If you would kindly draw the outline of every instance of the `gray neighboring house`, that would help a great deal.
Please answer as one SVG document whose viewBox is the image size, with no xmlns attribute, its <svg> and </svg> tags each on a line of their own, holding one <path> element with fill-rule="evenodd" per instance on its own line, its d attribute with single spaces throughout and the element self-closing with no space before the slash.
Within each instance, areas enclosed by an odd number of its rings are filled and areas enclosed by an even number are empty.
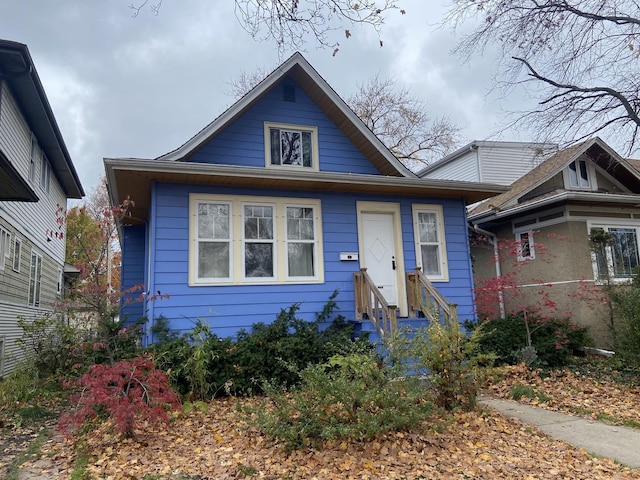
<svg viewBox="0 0 640 480">
<path fill-rule="evenodd" d="M 558 305 L 558 313 L 572 312 L 574 321 L 589 327 L 597 348 L 611 348 L 610 315 L 606 304 L 597 300 L 597 292 L 605 282 L 628 282 L 640 260 L 640 172 L 627 160 L 623 158 L 602 140 L 596 137 L 559 151 L 522 176 L 511 185 L 509 191 L 484 201 L 468 213 L 468 220 L 472 227 L 489 237 L 490 244 L 472 246 L 476 287 L 484 279 L 509 272 L 516 260 L 522 262 L 520 286 L 532 305 L 539 297 L 539 291 L 547 288 L 551 298 Z M 516 241 L 520 246 L 511 257 L 495 263 L 495 239 Z M 614 242 L 610 245 L 594 251 L 588 239 L 593 229 L 609 233 Z M 503 307 L 509 310 L 509 295 L 505 295 Z"/>
<path fill-rule="evenodd" d="M 469 143 L 443 158 L 429 165 L 417 173 L 420 178 L 452 180 L 460 180 L 491 183 L 502 185 L 509 185 L 543 161 L 558 150 L 558 145 L 550 143 L 516 142 L 500 141 L 482 141 L 476 140 Z"/>
<path fill-rule="evenodd" d="M 30 320 L 53 310 L 55 303 L 62 299 L 65 281 L 65 260 L 66 227 L 64 221 L 68 198 L 79 199 L 85 195 L 29 52 L 26 45 L 12 41 L 0 40 L 0 378 L 12 371 L 20 359 L 21 351 L 14 342 L 22 333 L 17 323 L 20 316 Z"/>
</svg>

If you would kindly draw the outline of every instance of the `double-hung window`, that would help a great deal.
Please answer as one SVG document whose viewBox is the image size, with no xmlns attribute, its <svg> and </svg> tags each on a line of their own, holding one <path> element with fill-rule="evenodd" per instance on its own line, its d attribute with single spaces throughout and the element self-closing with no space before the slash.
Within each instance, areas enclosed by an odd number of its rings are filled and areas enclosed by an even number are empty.
<svg viewBox="0 0 640 480">
<path fill-rule="evenodd" d="M 244 227 L 243 244 L 244 277 L 256 279 L 274 279 L 276 253 L 275 248 L 274 215 L 274 205 L 263 205 L 245 204 L 243 210 L 243 223 Z"/>
<path fill-rule="evenodd" d="M 448 276 L 445 238 L 442 207 L 438 205 L 413 205 L 414 231 L 417 262 L 420 267 L 427 278 L 434 281 L 448 281 Z"/>
<path fill-rule="evenodd" d="M 273 167 L 318 169 L 318 144 L 317 128 L 315 127 L 270 123 L 268 121 L 265 125 L 265 147 L 266 167 Z"/>
<path fill-rule="evenodd" d="M 44 152 L 41 156 L 40 182 L 40 187 L 44 192 L 49 193 L 50 189 L 51 170 L 51 166 Z"/>
<path fill-rule="evenodd" d="M 192 194 L 190 202 L 192 224 L 190 228 L 192 239 L 190 257 L 190 283 L 201 285 L 227 283 L 249 284 L 264 283 L 306 283 L 323 281 L 320 201 L 312 199 L 287 199 L 283 198 Z"/>
<path fill-rule="evenodd" d="M 230 265 L 232 252 L 231 245 L 231 219 L 232 207 L 229 202 L 214 202 L 200 201 L 195 204 L 197 212 L 196 248 L 197 252 L 197 279 L 213 281 L 231 280 L 231 269 Z"/>
<path fill-rule="evenodd" d="M 313 207 L 305 206 L 286 206 L 286 240 L 287 262 L 287 274 L 288 278 L 314 278 L 316 269 L 315 262 L 316 255 L 315 228 L 315 212 Z"/>
<path fill-rule="evenodd" d="M 20 270 L 22 250 L 22 239 L 17 236 L 14 237 L 13 270 L 19 272 Z"/>
<path fill-rule="evenodd" d="M 11 244 L 10 240 L 12 235 L 5 229 L 0 227 L 0 270 L 4 270 L 5 264 L 6 259 L 10 257 L 10 252 Z"/>
<path fill-rule="evenodd" d="M 31 260 L 30 277 L 29 284 L 28 305 L 37 307 L 40 306 L 41 287 L 42 275 L 42 263 L 43 257 L 35 251 L 32 251 Z"/>
<path fill-rule="evenodd" d="M 638 237 L 640 227 L 630 226 L 601 226 L 593 225 L 591 229 L 592 234 L 595 232 L 601 232 L 606 240 L 598 245 L 594 250 L 593 259 L 594 270 L 597 279 L 603 279 L 622 280 L 631 278 L 634 274 L 634 270 L 640 265 L 640 254 Z"/>
</svg>

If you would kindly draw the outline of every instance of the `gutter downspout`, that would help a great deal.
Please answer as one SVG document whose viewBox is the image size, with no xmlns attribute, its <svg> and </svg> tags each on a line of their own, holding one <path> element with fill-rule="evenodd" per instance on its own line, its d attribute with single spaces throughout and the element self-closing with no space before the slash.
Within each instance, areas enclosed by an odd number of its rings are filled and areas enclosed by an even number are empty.
<svg viewBox="0 0 640 480">
<path fill-rule="evenodd" d="M 476 232 L 486 236 L 489 242 L 494 248 L 494 259 L 496 275 L 497 279 L 501 277 L 501 271 L 498 242 L 496 234 L 480 228 L 477 224 L 473 224 L 473 228 Z M 498 292 L 499 297 L 499 301 L 500 315 L 503 320 L 506 317 L 504 299 L 502 290 Z"/>
</svg>

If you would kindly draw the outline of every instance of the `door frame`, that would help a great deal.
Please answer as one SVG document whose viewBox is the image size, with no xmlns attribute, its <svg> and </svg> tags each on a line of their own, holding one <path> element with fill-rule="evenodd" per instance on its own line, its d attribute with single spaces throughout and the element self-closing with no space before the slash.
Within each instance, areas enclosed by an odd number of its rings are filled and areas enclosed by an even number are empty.
<svg viewBox="0 0 640 480">
<path fill-rule="evenodd" d="M 406 286 L 406 277 L 404 257 L 402 228 L 400 210 L 400 204 L 393 202 L 384 202 L 356 201 L 358 237 L 359 261 L 360 268 L 363 268 L 364 255 L 362 214 L 372 213 L 375 214 L 392 214 L 395 255 L 397 267 L 395 271 L 396 273 L 397 295 L 399 313 L 401 317 L 408 317 L 408 306 Z"/>
</svg>

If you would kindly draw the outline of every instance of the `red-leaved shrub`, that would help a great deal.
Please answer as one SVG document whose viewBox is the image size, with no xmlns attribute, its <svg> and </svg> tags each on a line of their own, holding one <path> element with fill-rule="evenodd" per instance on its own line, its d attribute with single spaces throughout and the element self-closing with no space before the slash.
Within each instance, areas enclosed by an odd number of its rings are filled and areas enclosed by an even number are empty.
<svg viewBox="0 0 640 480">
<path fill-rule="evenodd" d="M 145 421 L 154 424 L 161 422 L 168 423 L 167 408 L 179 408 L 179 398 L 173 390 L 165 373 L 154 366 L 153 360 L 149 357 L 137 357 L 130 360 L 121 361 L 112 365 L 100 364 L 91 366 L 88 372 L 78 379 L 71 382 L 67 386 L 80 389 L 69 398 L 76 406 L 75 411 L 62 417 L 59 426 L 64 432 L 74 434 L 78 432 L 86 422 L 103 415 L 111 419 L 114 423 L 115 431 L 127 437 L 133 436 L 136 422 Z"/>
</svg>

